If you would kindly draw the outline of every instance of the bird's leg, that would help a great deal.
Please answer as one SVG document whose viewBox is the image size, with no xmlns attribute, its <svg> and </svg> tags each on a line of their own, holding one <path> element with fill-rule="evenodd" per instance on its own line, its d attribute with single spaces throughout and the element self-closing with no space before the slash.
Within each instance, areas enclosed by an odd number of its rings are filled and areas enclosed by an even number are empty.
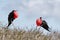
<svg viewBox="0 0 60 40">
<path fill-rule="evenodd" d="M 36 25 L 36 29 L 37 31 L 37 27 Z"/>
<path fill-rule="evenodd" d="M 38 27 L 38 32 L 40 29 L 40 27 Z"/>
<path fill-rule="evenodd" d="M 14 27 L 15 27 L 13 22 L 12 25 Z"/>
</svg>

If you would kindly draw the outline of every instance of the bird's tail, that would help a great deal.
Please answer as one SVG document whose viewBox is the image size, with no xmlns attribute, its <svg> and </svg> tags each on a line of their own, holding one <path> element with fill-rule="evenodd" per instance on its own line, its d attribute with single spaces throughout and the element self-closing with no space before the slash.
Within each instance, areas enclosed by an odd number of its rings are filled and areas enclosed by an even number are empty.
<svg viewBox="0 0 60 40">
<path fill-rule="evenodd" d="M 46 29 L 50 32 L 51 32 L 51 28 Z"/>
<path fill-rule="evenodd" d="M 11 22 L 9 22 L 7 28 L 11 25 Z"/>
</svg>

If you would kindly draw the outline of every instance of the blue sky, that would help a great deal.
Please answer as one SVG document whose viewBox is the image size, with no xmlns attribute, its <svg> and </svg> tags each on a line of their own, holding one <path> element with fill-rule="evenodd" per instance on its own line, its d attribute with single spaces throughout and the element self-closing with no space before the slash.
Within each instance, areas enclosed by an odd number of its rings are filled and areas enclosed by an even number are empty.
<svg viewBox="0 0 60 40">
<path fill-rule="evenodd" d="M 24 28 L 28 27 L 30 29 L 31 28 L 35 28 L 36 24 L 35 26 L 35 20 L 41 16 L 42 16 L 44 20 L 46 20 L 50 28 L 54 29 L 52 30 L 56 30 L 60 31 L 60 0 L 0 0 L 0 23 L 1 21 L 4 27 L 4 25 L 7 26 L 8 20 L 7 19 L 8 15 L 11 11 L 15 9 L 18 10 L 19 17 L 15 20 L 14 21 L 13 23 L 15 27 L 16 25 L 18 29 L 19 26 L 20 28 Z M 10 27 L 12 28 L 12 24 Z M 33 27 L 33 25 L 34 25 L 34 26 Z"/>
</svg>

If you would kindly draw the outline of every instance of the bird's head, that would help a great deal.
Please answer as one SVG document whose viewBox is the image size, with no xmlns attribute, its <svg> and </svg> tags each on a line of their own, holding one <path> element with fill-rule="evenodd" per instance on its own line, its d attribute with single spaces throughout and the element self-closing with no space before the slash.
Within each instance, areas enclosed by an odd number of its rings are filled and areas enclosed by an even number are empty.
<svg viewBox="0 0 60 40">
<path fill-rule="evenodd" d="M 42 17 L 39 18 L 42 19 Z"/>
</svg>

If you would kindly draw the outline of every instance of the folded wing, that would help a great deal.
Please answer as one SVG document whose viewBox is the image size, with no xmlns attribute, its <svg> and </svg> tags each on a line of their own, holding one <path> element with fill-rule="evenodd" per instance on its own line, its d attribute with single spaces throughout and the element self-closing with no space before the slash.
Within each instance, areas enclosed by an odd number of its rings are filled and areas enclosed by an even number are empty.
<svg viewBox="0 0 60 40">
<path fill-rule="evenodd" d="M 42 24 L 41 26 L 48 31 L 50 31 L 49 28 L 49 26 L 48 26 L 46 21 L 44 20 L 43 19 Z"/>
</svg>

